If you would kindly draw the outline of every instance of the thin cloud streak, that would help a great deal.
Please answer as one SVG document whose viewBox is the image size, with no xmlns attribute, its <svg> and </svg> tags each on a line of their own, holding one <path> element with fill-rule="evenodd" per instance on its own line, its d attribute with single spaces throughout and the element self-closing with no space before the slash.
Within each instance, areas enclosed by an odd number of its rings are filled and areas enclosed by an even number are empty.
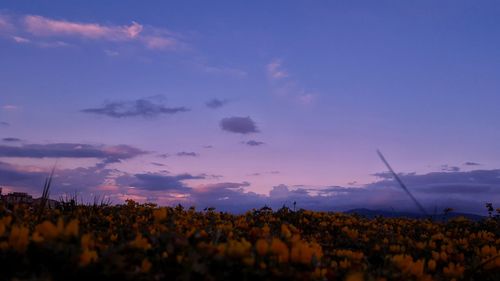
<svg viewBox="0 0 500 281">
<path fill-rule="evenodd" d="M 228 100 L 222 100 L 215 98 L 206 102 L 205 105 L 210 108 L 215 109 L 219 108 L 227 104 L 228 102 Z"/>
<path fill-rule="evenodd" d="M 149 118 L 156 117 L 160 115 L 169 115 L 189 111 L 189 109 L 185 107 L 168 107 L 160 103 L 156 103 L 151 100 L 147 99 L 140 99 L 133 101 L 109 102 L 105 103 L 102 107 L 94 108 L 90 108 L 81 110 L 81 112 L 107 116 L 113 118 L 136 117 L 140 117 Z"/>
<path fill-rule="evenodd" d="M 137 43 L 150 50 L 175 50 L 184 48 L 186 44 L 180 40 L 179 36 L 165 29 L 146 26 L 134 21 L 127 25 L 121 25 L 103 24 L 95 22 L 81 22 L 51 18 L 38 15 L 10 16 L 0 16 L 0 31 L 5 35 L 9 35 L 16 43 L 33 43 L 41 47 L 48 47 L 61 46 L 61 41 L 49 42 L 37 41 L 37 38 L 71 38 L 88 40 L 105 42 L 124 43 Z"/>
<path fill-rule="evenodd" d="M 250 141 L 242 142 L 245 144 L 249 146 L 260 146 L 265 144 L 264 142 L 253 140 L 248 140 Z"/>
<path fill-rule="evenodd" d="M 270 79 L 273 80 L 277 80 L 285 78 L 289 76 L 288 72 L 283 69 L 282 64 L 282 60 L 278 59 L 273 59 L 271 62 L 266 65 L 267 74 Z"/>
<path fill-rule="evenodd" d="M 198 157 L 199 155 L 198 153 L 192 152 L 187 152 L 181 151 L 183 152 L 179 152 L 175 155 L 182 157 Z"/>
<path fill-rule="evenodd" d="M 22 139 L 11 137 L 6 137 L 8 138 L 3 138 L 2 141 L 7 142 L 20 142 L 21 140 Z"/>
<path fill-rule="evenodd" d="M 113 163 L 143 155 L 147 153 L 147 152 L 131 146 L 125 145 L 103 146 L 105 145 L 92 145 L 76 143 L 55 143 L 51 144 L 26 144 L 19 146 L 14 146 L 0 145 L 0 157 L 40 158 L 96 158 L 102 160 L 106 163 Z"/>
</svg>

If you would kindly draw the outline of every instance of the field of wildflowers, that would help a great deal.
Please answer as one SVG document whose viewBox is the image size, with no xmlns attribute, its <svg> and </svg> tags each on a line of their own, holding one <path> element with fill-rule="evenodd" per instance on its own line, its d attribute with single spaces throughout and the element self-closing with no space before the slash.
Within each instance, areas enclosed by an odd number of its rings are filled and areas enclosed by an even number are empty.
<svg viewBox="0 0 500 281">
<path fill-rule="evenodd" d="M 140 204 L 128 200 L 126 204 L 113 206 L 91 206 L 66 205 L 62 208 L 38 211 L 26 206 L 0 207 L 0 280 L 114 280 L 382 280 L 500 280 L 500 220 L 494 216 L 477 222 L 458 217 L 446 222 L 429 220 L 376 218 L 367 219 L 353 215 L 302 210 L 296 211 L 284 208 L 274 212 L 268 208 L 253 210 L 241 215 L 222 213 L 214 210 L 198 211 L 181 207 L 158 207 L 153 204 Z"/>
</svg>

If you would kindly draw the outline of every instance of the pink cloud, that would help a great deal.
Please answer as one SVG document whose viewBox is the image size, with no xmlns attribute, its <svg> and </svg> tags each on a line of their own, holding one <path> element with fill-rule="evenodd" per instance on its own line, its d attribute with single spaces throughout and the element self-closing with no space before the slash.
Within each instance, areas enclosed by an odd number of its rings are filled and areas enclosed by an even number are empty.
<svg viewBox="0 0 500 281">
<path fill-rule="evenodd" d="M 4 105 L 3 104 L 2 109 L 11 111 L 19 109 L 19 107 L 15 105 L 11 105 L 7 104 L 8 105 Z"/>
<path fill-rule="evenodd" d="M 13 29 L 13 25 L 12 25 L 8 16 L 0 14 L 0 31 L 8 31 L 12 29 Z"/>
<path fill-rule="evenodd" d="M 92 39 L 116 40 L 117 41 L 129 40 L 137 37 L 144 27 L 134 21 L 130 26 L 106 26 L 95 23 L 84 23 L 50 19 L 41 16 L 29 15 L 24 17 L 24 22 L 26 30 L 32 34 L 38 36 L 77 36 Z"/>
<path fill-rule="evenodd" d="M 17 43 L 30 43 L 31 41 L 29 39 L 19 36 L 13 36 L 12 39 Z"/>
<path fill-rule="evenodd" d="M 0 14 L 0 32 L 8 36 L 17 43 L 30 43 L 42 47 L 57 47 L 68 46 L 68 43 L 61 41 L 39 41 L 38 37 L 50 38 L 45 40 L 53 40 L 52 38 L 76 38 L 96 41 L 119 42 L 135 42 L 148 49 L 155 50 L 159 50 L 176 49 L 184 44 L 178 38 L 179 36 L 172 33 L 167 30 L 153 27 L 150 26 L 146 27 L 134 21 L 127 25 L 113 25 L 107 24 L 78 22 L 74 21 L 53 19 L 37 15 L 13 16 L 4 15 Z"/>
<path fill-rule="evenodd" d="M 316 97 L 315 95 L 308 93 L 304 93 L 306 94 L 300 95 L 299 94 L 298 99 L 299 103 L 306 105 L 313 103 Z"/>
<path fill-rule="evenodd" d="M 289 76 L 287 72 L 282 68 L 282 61 L 278 59 L 275 59 L 266 65 L 268 76 L 270 79 L 276 80 L 288 77 Z"/>
<path fill-rule="evenodd" d="M 171 48 L 177 45 L 177 41 L 175 39 L 162 37 L 158 36 L 148 36 L 143 39 L 143 42 L 144 40 L 146 46 L 150 49 L 164 49 Z"/>
</svg>

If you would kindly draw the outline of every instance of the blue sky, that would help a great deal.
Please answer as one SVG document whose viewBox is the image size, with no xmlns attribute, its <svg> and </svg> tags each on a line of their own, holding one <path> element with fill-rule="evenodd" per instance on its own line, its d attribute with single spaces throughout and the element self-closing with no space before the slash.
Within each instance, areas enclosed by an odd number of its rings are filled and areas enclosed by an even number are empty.
<svg viewBox="0 0 500 281">
<path fill-rule="evenodd" d="M 126 198 L 162 203 L 212 204 L 231 209 L 226 202 L 278 203 L 300 195 L 303 202 L 323 202 L 326 210 L 339 198 L 338 193 L 319 192 L 333 186 L 366 190 L 378 186 L 391 187 L 391 181 L 379 175 L 386 169 L 374 153 L 379 147 L 398 171 L 420 177 L 413 189 L 427 191 L 437 173 L 446 180 L 441 187 L 468 185 L 444 196 L 434 191 L 421 194 L 429 208 L 449 204 L 465 210 L 477 211 L 487 200 L 500 202 L 493 188 L 500 163 L 500 129 L 497 121 L 500 117 L 500 71 L 499 4 L 495 1 L 226 1 L 138 2 L 3 1 L 0 5 L 0 135 L 4 139 L 0 145 L 1 185 L 8 190 L 39 192 L 35 182 L 57 162 L 60 194 L 77 190 L 83 194 L 105 194 L 118 202 Z M 371 207 L 382 207 L 399 203 L 385 191 L 370 196 Z M 472 203 L 467 192 L 470 185 L 482 186 L 485 195 Z M 348 196 L 346 208 L 362 205 L 355 194 Z M 473 171 L 487 171 L 470 182 L 463 182 Z M 401 209 L 407 204 L 403 193 L 398 193 Z M 93 175 L 92 183 L 84 181 Z"/>
</svg>

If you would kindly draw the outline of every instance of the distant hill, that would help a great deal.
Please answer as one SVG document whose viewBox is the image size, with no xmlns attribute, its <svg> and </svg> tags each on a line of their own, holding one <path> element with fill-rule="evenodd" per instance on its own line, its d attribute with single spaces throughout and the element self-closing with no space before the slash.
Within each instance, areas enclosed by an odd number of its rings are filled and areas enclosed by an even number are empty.
<svg viewBox="0 0 500 281">
<path fill-rule="evenodd" d="M 427 217 L 419 213 L 405 212 L 401 212 L 382 210 L 373 210 L 362 208 L 349 210 L 343 213 L 352 214 L 357 214 L 369 218 L 373 218 L 379 216 L 387 218 L 425 218 Z M 464 217 L 476 221 L 486 218 L 487 217 L 474 214 L 466 213 L 455 212 L 451 212 L 446 215 L 442 214 L 433 215 L 433 219 L 438 220 L 446 220 L 458 217 Z"/>
</svg>

